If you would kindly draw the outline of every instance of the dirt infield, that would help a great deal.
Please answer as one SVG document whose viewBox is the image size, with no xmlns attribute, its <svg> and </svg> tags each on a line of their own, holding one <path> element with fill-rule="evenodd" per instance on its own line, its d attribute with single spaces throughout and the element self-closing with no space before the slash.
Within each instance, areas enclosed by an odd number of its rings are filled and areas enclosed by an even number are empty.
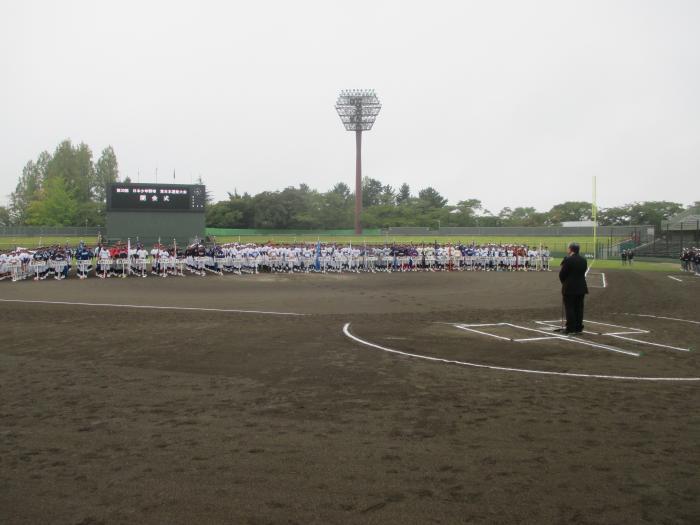
<svg viewBox="0 0 700 525">
<path fill-rule="evenodd" d="M 558 320 L 561 314 L 556 273 L 446 273 L 335 275 L 274 275 L 0 283 L 0 309 L 3 331 L 0 364 L 0 523 L 693 523 L 700 514 L 700 382 L 586 377 L 594 375 L 636 378 L 700 378 L 700 320 L 696 282 L 675 282 L 660 273 L 606 271 L 607 288 L 593 288 L 586 304 L 586 319 L 623 328 L 588 323 L 582 342 L 552 338 L 545 321 Z M 429 357 L 491 367 L 487 368 L 433 361 Z M 582 375 L 541 375 L 529 371 Z"/>
</svg>

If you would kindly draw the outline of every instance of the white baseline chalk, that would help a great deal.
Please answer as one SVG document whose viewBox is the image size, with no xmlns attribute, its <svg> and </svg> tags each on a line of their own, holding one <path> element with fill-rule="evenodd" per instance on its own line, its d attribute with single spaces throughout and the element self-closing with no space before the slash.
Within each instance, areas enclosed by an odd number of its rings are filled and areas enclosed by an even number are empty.
<svg viewBox="0 0 700 525">
<path fill-rule="evenodd" d="M 542 330 L 520 326 L 508 323 L 505 324 L 512 327 L 547 335 L 553 338 L 589 346 L 636 357 L 640 357 L 639 353 L 601 344 L 591 342 L 577 338 L 572 336 L 558 335 Z"/>
<path fill-rule="evenodd" d="M 667 277 L 675 281 L 679 282 L 683 282 L 682 280 L 673 276 L 669 275 Z"/>
<path fill-rule="evenodd" d="M 691 320 L 661 316 L 647 314 L 627 313 L 622 314 L 624 315 L 642 317 L 653 318 L 667 320 L 682 322 L 690 323 L 700 325 L 700 321 Z"/>
<path fill-rule="evenodd" d="M 628 332 L 618 332 L 622 334 L 625 333 L 649 333 L 649 330 L 642 329 L 633 327 L 629 327 L 608 323 L 599 322 L 587 319 L 583 319 L 584 324 L 595 324 L 603 326 L 607 326 L 617 328 L 621 328 L 630 331 Z M 558 325 L 559 320 L 552 320 L 550 321 L 534 321 L 538 324 L 553 325 Z M 606 332 L 600 335 L 608 335 Z"/>
<path fill-rule="evenodd" d="M 617 334 L 612 333 L 610 334 L 603 334 L 609 336 L 624 340 L 645 344 L 667 349 L 681 351 L 686 352 L 690 352 L 690 349 L 683 348 L 657 343 L 636 339 Z"/>
<path fill-rule="evenodd" d="M 664 382 L 700 382 L 700 377 L 648 377 L 593 374 L 549 371 L 515 368 L 481 364 L 435 357 L 401 351 L 378 345 L 360 338 L 352 334 L 349 329 L 351 323 L 346 323 L 342 329 L 343 333 L 349 338 L 357 343 L 390 353 L 429 361 L 491 370 L 522 373 L 563 377 L 620 380 Z"/>
<path fill-rule="evenodd" d="M 66 305 L 104 307 L 142 309 L 171 310 L 198 311 L 220 312 L 231 313 L 241 313 L 265 315 L 294 316 L 305 316 L 310 314 L 283 312 L 265 311 L 253 310 L 231 309 L 196 307 L 162 306 L 101 303 L 73 302 L 65 301 L 31 300 L 9 299 L 0 299 L 0 302 L 39 304 Z"/>
<path fill-rule="evenodd" d="M 486 332 L 473 329 L 469 327 L 470 325 L 455 324 L 454 326 L 459 329 L 471 332 L 477 333 L 477 334 L 489 336 L 494 338 L 502 340 L 511 341 L 511 338 L 506 337 Z M 502 324 L 500 323 L 496 325 L 485 325 L 488 326 L 502 326 Z M 482 326 L 481 324 L 476 326 Z"/>
</svg>

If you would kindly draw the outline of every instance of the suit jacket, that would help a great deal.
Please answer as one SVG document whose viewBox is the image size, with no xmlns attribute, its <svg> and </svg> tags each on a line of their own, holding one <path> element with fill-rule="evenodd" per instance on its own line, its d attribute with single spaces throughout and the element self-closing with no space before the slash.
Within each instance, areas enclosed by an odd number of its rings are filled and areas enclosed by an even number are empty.
<svg viewBox="0 0 700 525">
<path fill-rule="evenodd" d="M 583 295 L 588 293 L 585 275 L 587 268 L 587 262 L 585 258 L 577 254 L 573 254 L 564 258 L 561 264 L 559 275 L 560 282 L 562 283 L 562 295 Z"/>
</svg>

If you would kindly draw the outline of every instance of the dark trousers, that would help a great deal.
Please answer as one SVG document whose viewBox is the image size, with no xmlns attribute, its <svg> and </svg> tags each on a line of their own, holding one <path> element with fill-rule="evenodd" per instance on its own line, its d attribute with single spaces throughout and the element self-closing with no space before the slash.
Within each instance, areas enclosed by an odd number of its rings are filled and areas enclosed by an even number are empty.
<svg viewBox="0 0 700 525">
<path fill-rule="evenodd" d="M 584 300 L 585 295 L 564 295 L 563 298 L 566 315 L 566 330 L 570 332 L 579 332 L 583 330 Z"/>
</svg>

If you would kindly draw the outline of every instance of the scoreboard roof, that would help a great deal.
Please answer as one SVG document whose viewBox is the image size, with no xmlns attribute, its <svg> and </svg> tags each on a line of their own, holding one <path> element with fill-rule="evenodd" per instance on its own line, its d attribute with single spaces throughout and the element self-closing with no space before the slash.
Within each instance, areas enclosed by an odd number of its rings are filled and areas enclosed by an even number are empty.
<svg viewBox="0 0 700 525">
<path fill-rule="evenodd" d="M 206 199 L 206 190 L 204 185 L 162 184 L 134 183 L 112 183 L 107 186 L 107 211 L 167 211 L 204 212 Z"/>
</svg>

